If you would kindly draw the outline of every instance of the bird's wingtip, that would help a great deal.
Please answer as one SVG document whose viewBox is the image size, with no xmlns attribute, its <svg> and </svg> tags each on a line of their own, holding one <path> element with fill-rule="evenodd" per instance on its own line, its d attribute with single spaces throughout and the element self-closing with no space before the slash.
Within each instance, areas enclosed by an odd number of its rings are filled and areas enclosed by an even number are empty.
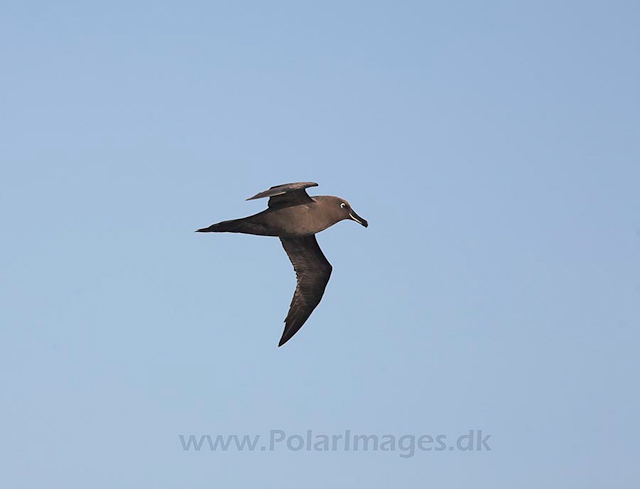
<svg viewBox="0 0 640 489">
<path fill-rule="evenodd" d="M 288 335 L 286 329 L 285 329 L 279 341 L 278 346 L 279 347 L 283 346 L 286 343 L 292 338 L 292 335 Z"/>
</svg>

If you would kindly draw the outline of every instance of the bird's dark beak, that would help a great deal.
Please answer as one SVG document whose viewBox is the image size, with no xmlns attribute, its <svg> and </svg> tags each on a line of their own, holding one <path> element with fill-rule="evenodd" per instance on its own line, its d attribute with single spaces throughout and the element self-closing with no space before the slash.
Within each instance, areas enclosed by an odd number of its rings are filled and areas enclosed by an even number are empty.
<svg viewBox="0 0 640 489">
<path fill-rule="evenodd" d="M 365 227 L 365 228 L 368 227 L 368 221 L 358 215 L 355 211 L 351 210 L 349 214 L 350 219 L 353 220 L 358 223 Z"/>
</svg>

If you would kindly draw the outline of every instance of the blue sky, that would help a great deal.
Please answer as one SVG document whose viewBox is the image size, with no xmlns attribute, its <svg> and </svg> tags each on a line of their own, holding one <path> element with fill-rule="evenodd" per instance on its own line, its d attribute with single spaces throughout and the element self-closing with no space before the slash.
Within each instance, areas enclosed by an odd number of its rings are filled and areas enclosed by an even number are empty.
<svg viewBox="0 0 640 489">
<path fill-rule="evenodd" d="M 639 487 L 640 396 L 637 387 L 640 300 L 639 130 L 640 126 L 639 2 L 19 2 L 5 1 L 0 8 L 1 177 L 0 306 L 0 472 L 4 487 L 418 487 Z M 368 230 L 346 221 L 317 236 L 334 269 L 324 300 L 301 331 L 284 348 L 276 348 L 295 283 L 294 274 L 277 238 L 194 234 L 195 228 L 260 211 L 266 202 L 243 200 L 277 183 L 316 180 L 313 193 L 344 196 L 370 224 Z M 451 441 L 473 429 L 490 434 L 490 451 L 418 451 L 410 458 L 397 451 L 310 450 L 184 451 L 179 435 L 305 434 L 444 435 Z"/>
</svg>

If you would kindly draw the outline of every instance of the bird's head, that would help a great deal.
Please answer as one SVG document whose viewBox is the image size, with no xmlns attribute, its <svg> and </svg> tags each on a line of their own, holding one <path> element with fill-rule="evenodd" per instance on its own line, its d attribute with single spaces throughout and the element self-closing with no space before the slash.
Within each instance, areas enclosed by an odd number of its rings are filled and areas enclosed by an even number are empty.
<svg viewBox="0 0 640 489">
<path fill-rule="evenodd" d="M 353 210 L 351 206 L 346 200 L 340 198 L 336 198 L 332 203 L 332 205 L 336 206 L 336 210 L 339 214 L 342 220 L 346 219 L 355 221 L 365 227 L 365 228 L 369 226 L 367 220 L 361 217 Z"/>
</svg>

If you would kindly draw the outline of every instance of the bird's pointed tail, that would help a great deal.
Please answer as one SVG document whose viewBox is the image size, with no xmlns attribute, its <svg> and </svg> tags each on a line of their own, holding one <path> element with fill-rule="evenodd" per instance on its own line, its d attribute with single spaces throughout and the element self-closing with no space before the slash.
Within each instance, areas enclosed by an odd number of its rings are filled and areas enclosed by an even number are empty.
<svg viewBox="0 0 640 489">
<path fill-rule="evenodd" d="M 263 224 L 255 220 L 253 215 L 249 217 L 219 222 L 208 227 L 196 230 L 196 232 L 206 233 L 211 232 L 224 232 L 271 236 L 275 235 L 267 229 Z"/>
<path fill-rule="evenodd" d="M 208 227 L 196 230 L 196 232 L 206 233 L 211 232 L 241 232 L 242 219 L 234 220 L 223 221 L 212 225 Z"/>
</svg>

